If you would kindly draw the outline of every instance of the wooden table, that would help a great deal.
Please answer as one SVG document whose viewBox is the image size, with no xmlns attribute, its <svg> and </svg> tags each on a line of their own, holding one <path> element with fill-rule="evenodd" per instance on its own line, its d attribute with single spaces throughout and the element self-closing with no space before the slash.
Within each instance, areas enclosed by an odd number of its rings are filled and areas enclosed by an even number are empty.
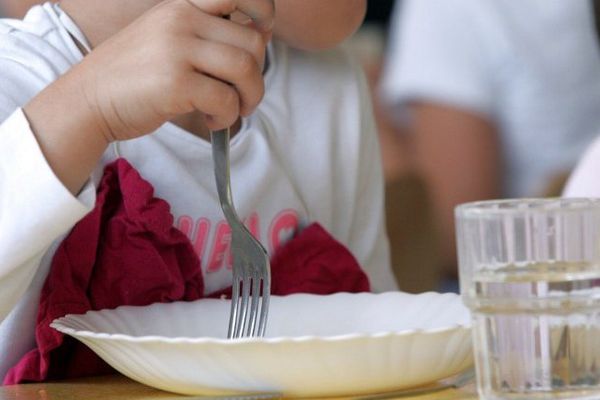
<svg viewBox="0 0 600 400">
<path fill-rule="evenodd" d="M 0 400 L 125 400 L 185 400 L 185 397 L 157 390 L 137 383 L 121 376 L 103 377 L 54 383 L 32 384 L 0 387 Z M 404 400 L 476 400 L 477 396 L 473 385 L 460 389 L 451 389 L 415 396 L 401 396 L 395 398 Z M 188 399 L 199 400 L 203 397 L 192 397 Z"/>
</svg>

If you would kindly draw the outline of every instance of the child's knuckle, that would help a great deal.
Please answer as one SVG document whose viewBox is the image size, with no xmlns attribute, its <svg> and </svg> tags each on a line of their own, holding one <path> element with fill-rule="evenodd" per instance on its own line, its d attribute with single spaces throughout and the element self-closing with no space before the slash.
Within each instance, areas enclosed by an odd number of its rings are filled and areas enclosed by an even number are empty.
<svg viewBox="0 0 600 400">
<path fill-rule="evenodd" d="M 223 9 L 227 10 L 231 10 L 231 14 L 232 13 L 236 10 L 238 6 L 237 2 L 239 1 L 237 0 L 227 0 L 223 1 Z"/>
<path fill-rule="evenodd" d="M 222 128 L 234 125 L 239 115 L 239 113 L 235 112 L 236 111 L 226 109 L 222 109 L 219 115 L 215 116 L 215 119 L 218 121 Z"/>
<path fill-rule="evenodd" d="M 258 88 L 260 89 L 256 91 L 250 94 L 250 95 L 246 100 L 245 104 L 243 105 L 243 109 L 244 113 L 248 114 L 250 113 L 258 106 L 262 99 L 264 95 L 264 91 L 262 88 Z"/>
<path fill-rule="evenodd" d="M 239 97 L 236 91 L 232 88 L 233 89 L 225 90 L 221 95 L 220 104 L 220 108 L 224 114 L 224 116 L 229 116 L 233 115 L 237 116 L 239 112 Z"/>
<path fill-rule="evenodd" d="M 221 96 L 222 107 L 227 110 L 233 110 L 238 107 L 239 101 L 239 97 L 237 93 L 234 89 L 230 88 L 224 90 Z"/>
<path fill-rule="evenodd" d="M 174 0 L 163 12 L 161 16 L 165 28 L 170 29 L 181 26 L 189 14 L 189 3 L 185 0 Z"/>
<path fill-rule="evenodd" d="M 265 40 L 264 36 L 260 33 L 256 31 L 251 31 L 248 37 L 249 47 L 253 54 L 260 55 L 264 53 L 266 46 Z"/>
<path fill-rule="evenodd" d="M 249 78 L 255 75 L 258 69 L 258 65 L 253 55 L 250 53 L 243 51 L 238 53 L 238 59 L 236 64 L 237 66 L 239 76 L 246 78 Z"/>
<path fill-rule="evenodd" d="M 171 67 L 168 71 L 168 76 L 164 77 L 165 81 L 165 89 L 174 92 L 180 92 L 183 87 L 185 87 L 184 79 L 183 75 L 177 67 Z"/>
<path fill-rule="evenodd" d="M 167 93 L 175 92 L 179 91 L 182 86 L 181 81 L 182 83 L 183 79 L 180 69 L 173 65 L 168 65 L 160 71 L 157 78 L 159 88 Z"/>
<path fill-rule="evenodd" d="M 172 46 L 171 41 L 168 36 L 162 34 L 157 36 L 153 38 L 153 46 L 159 50 L 153 55 L 166 59 L 172 60 L 173 55 L 172 52 Z"/>
<path fill-rule="evenodd" d="M 191 6 L 189 0 L 175 0 L 171 3 L 172 9 L 177 10 L 177 12 L 188 13 Z"/>
<path fill-rule="evenodd" d="M 169 115 L 175 115 L 179 113 L 180 109 L 180 97 L 171 91 L 164 94 L 163 102 L 164 112 Z"/>
<path fill-rule="evenodd" d="M 258 89 L 256 92 L 256 96 L 254 100 L 253 108 L 257 106 L 262 100 L 265 94 L 265 87 L 264 80 L 260 80 Z"/>
</svg>

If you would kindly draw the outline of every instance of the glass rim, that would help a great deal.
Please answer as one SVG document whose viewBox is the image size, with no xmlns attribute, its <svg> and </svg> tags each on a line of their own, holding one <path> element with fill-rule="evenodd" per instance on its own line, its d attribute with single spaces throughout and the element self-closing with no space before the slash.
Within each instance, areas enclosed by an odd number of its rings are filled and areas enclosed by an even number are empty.
<svg viewBox="0 0 600 400">
<path fill-rule="evenodd" d="M 587 211 L 595 211 L 600 212 L 600 198 L 588 197 L 583 197 L 563 198 L 559 197 L 547 198 L 519 198 L 487 200 L 464 203 L 455 207 L 455 214 L 457 218 L 469 217 L 518 215 L 529 214 L 554 213 L 567 213 Z"/>
</svg>

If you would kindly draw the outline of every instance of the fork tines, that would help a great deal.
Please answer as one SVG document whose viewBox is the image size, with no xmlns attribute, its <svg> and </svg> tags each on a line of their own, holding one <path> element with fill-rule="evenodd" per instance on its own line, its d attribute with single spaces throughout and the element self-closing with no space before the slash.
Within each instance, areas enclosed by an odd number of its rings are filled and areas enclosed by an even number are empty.
<svg viewBox="0 0 600 400">
<path fill-rule="evenodd" d="M 269 303 L 270 281 L 270 276 L 263 276 L 259 273 L 253 273 L 249 274 L 245 272 L 256 268 L 239 268 L 238 272 L 234 266 L 231 314 L 230 318 L 228 336 L 230 338 L 253 337 L 261 337 L 265 334 Z"/>
</svg>

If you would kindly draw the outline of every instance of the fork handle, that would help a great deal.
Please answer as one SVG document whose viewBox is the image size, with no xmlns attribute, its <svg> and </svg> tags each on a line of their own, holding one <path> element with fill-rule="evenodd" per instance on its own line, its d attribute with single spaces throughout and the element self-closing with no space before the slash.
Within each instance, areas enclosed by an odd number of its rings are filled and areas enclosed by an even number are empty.
<svg viewBox="0 0 600 400">
<path fill-rule="evenodd" d="M 220 204 L 225 217 L 231 227 L 239 225 L 239 220 L 233 204 L 230 179 L 230 163 L 229 154 L 230 128 L 211 132 L 211 137 L 213 158 L 215 178 Z"/>
</svg>

